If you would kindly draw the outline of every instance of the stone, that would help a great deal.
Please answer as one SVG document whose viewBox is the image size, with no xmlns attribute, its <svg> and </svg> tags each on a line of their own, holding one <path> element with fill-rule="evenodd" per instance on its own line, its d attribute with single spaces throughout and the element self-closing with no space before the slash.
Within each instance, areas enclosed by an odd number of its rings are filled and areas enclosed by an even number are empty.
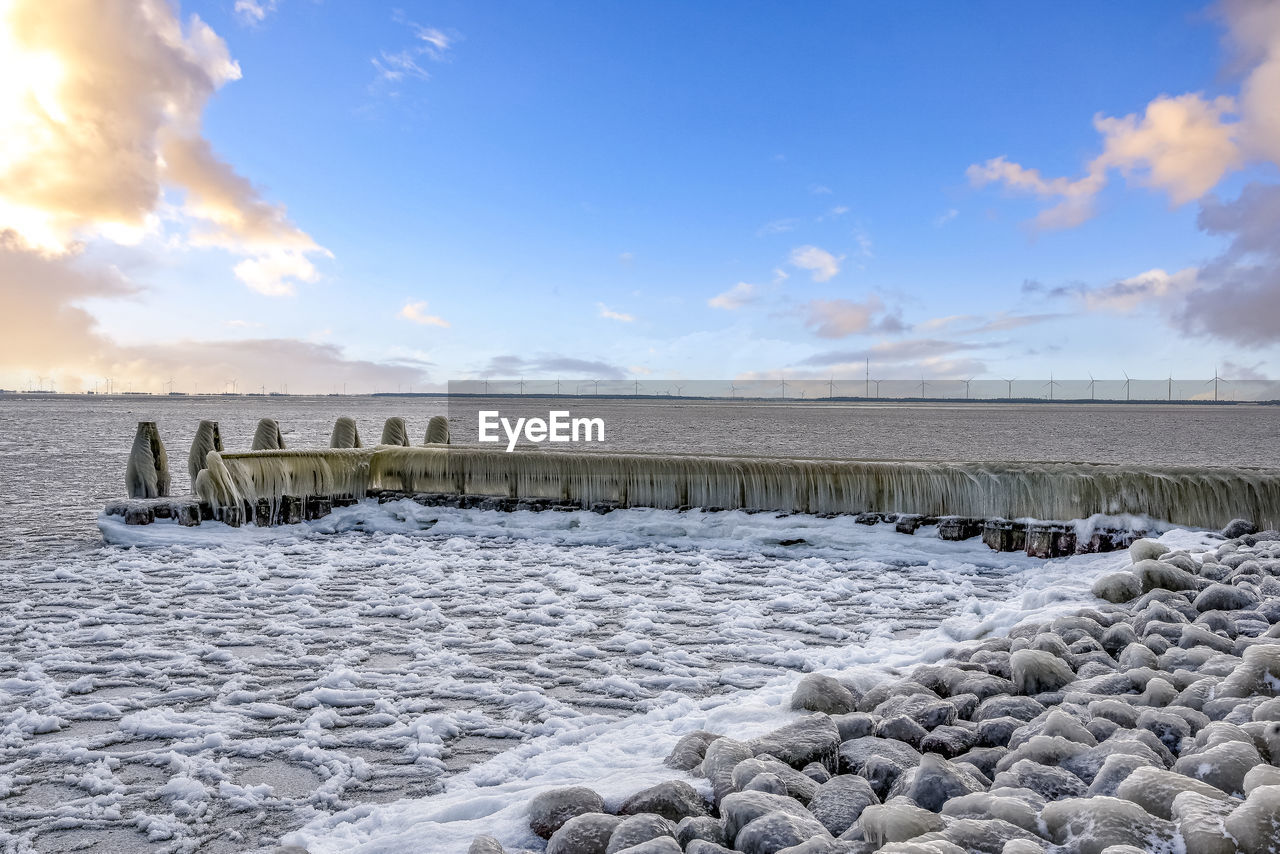
<svg viewBox="0 0 1280 854">
<path fill-rule="evenodd" d="M 1020 694 L 1031 695 L 1058 690 L 1071 682 L 1076 677 L 1070 667 L 1058 657 L 1042 650 L 1022 649 L 1011 654 L 1012 681 Z"/>
<path fill-rule="evenodd" d="M 1129 546 L 1130 561 L 1135 564 L 1143 560 L 1156 559 L 1172 551 L 1169 547 L 1150 539 L 1138 539 Z"/>
<path fill-rule="evenodd" d="M 837 767 L 838 751 L 841 743 L 838 729 L 830 716 L 823 714 L 814 714 L 793 722 L 753 740 L 748 743 L 752 753 L 757 756 L 766 753 L 797 769 L 816 761 L 833 771 Z"/>
<path fill-rule="evenodd" d="M 985 788 L 982 783 L 947 760 L 935 754 L 929 753 L 923 756 L 919 764 L 903 773 L 890 790 L 890 797 L 901 795 L 908 797 L 920 807 L 935 813 L 940 811 L 942 807 L 950 798 L 981 791 Z"/>
<path fill-rule="evenodd" d="M 1209 611 L 1233 611 L 1250 609 L 1258 605 L 1258 598 L 1252 593 L 1242 588 L 1220 583 L 1214 583 L 1198 593 L 1193 603 L 1197 610 L 1202 612 Z"/>
<path fill-rule="evenodd" d="M 1116 604 L 1121 604 L 1137 598 L 1142 592 L 1142 585 L 1139 579 L 1130 571 L 1121 571 L 1106 575 L 1095 581 L 1091 589 L 1094 596 Z"/>
<path fill-rule="evenodd" d="M 856 699 L 847 687 L 831 676 L 811 673 L 802 678 L 792 695 L 791 708 L 797 710 L 806 710 L 833 715 L 843 714 L 855 711 L 857 704 Z"/>
<path fill-rule="evenodd" d="M 808 805 L 809 811 L 831 834 L 837 836 L 845 832 L 860 816 L 866 807 L 881 802 L 864 778 L 851 774 L 836 776 L 820 786 Z"/>
<path fill-rule="evenodd" d="M 711 783 L 715 802 L 718 806 L 725 796 L 734 791 L 732 776 L 733 769 L 739 762 L 752 757 L 751 751 L 746 744 L 723 736 L 713 741 L 707 746 L 705 756 L 701 764 L 702 773 Z"/>
<path fill-rule="evenodd" d="M 1171 822 L 1153 817 L 1131 802 L 1115 798 L 1098 797 L 1094 798 L 1072 798 L 1047 804 L 1040 815 L 1051 841 L 1077 854 L 1099 854 L 1111 845 L 1132 845 L 1144 850 L 1165 849 L 1174 837 L 1174 828 Z"/>
<path fill-rule="evenodd" d="M 1226 800 L 1226 794 L 1210 785 L 1179 773 L 1162 769 L 1143 767 L 1134 770 L 1116 789 L 1116 797 L 1136 804 L 1150 814 L 1165 819 L 1171 819 L 1174 798 L 1183 792 L 1193 792 L 1219 800 Z"/>
<path fill-rule="evenodd" d="M 956 797 L 946 802 L 943 806 L 940 814 L 948 818 L 963 819 L 998 819 L 1033 833 L 1038 830 L 1038 810 L 1022 799 L 994 795 L 984 791 Z"/>
<path fill-rule="evenodd" d="M 846 714 L 833 716 L 832 720 L 836 723 L 841 742 L 873 735 L 878 721 L 874 716 L 867 712 L 853 712 Z"/>
<path fill-rule="evenodd" d="M 530 828 L 543 839 L 548 839 L 570 819 L 580 815 L 591 813 L 602 813 L 604 808 L 602 799 L 598 793 L 586 787 L 568 787 L 543 792 L 535 796 L 530 802 L 528 810 Z"/>
<path fill-rule="evenodd" d="M 1247 520 L 1237 518 L 1228 523 L 1220 532 L 1223 537 L 1227 539 L 1236 539 L 1250 534 L 1254 534 L 1258 532 L 1258 528 L 1251 522 Z"/>
<path fill-rule="evenodd" d="M 504 849 L 498 840 L 491 836 L 487 835 L 482 835 L 475 838 L 468 848 L 467 854 L 504 854 Z M 302 852 L 306 849 L 298 849 Z"/>
<path fill-rule="evenodd" d="M 900 775 L 908 769 L 919 764 L 922 755 L 909 745 L 898 741 L 874 737 L 865 737 L 844 742 L 839 747 L 840 767 L 842 772 L 856 774 L 865 778 L 879 797 L 883 798 Z"/>
<path fill-rule="evenodd" d="M 1243 804 L 1237 807 L 1224 821 L 1225 830 L 1234 838 L 1242 854 L 1275 854 L 1280 851 L 1280 786 L 1260 786 L 1251 792 Z"/>
<path fill-rule="evenodd" d="M 701 795 L 690 785 L 683 781 L 674 780 L 661 783 L 641 791 L 626 799 L 617 810 L 618 814 L 626 816 L 647 813 L 655 814 L 671 821 L 677 822 L 687 817 L 705 816 L 707 812 L 706 805 Z"/>
<path fill-rule="evenodd" d="M 1263 762 L 1254 744 L 1237 741 L 1229 741 L 1207 747 L 1190 754 L 1184 753 L 1176 762 L 1173 769 L 1181 774 L 1204 782 L 1228 794 L 1243 795 L 1244 779 L 1249 770 Z"/>
<path fill-rule="evenodd" d="M 810 816 L 778 811 L 763 815 L 753 820 L 740 830 L 735 838 L 734 847 L 744 854 L 777 854 L 784 849 L 801 844 L 815 837 L 825 837 L 829 833 L 817 820 Z"/>
<path fill-rule="evenodd" d="M 667 819 L 651 814 L 640 814 L 624 818 L 618 823 L 610 837 L 605 854 L 613 854 L 649 841 L 665 836 L 675 843 L 675 824 Z"/>
<path fill-rule="evenodd" d="M 1198 586 L 1197 577 L 1183 570 L 1162 561 L 1149 559 L 1140 561 L 1134 564 L 1131 571 L 1136 577 L 1141 585 L 1142 592 L 1146 593 L 1158 589 L 1175 591 L 1196 590 Z"/>
<path fill-rule="evenodd" d="M 879 849 L 888 843 L 899 842 L 912 839 L 926 833 L 942 830 L 946 824 L 939 815 L 919 807 L 904 798 L 899 798 L 884 804 L 867 806 L 859 820 L 865 838 Z"/>
<path fill-rule="evenodd" d="M 677 770 L 688 771 L 697 767 L 702 761 L 708 745 L 721 736 L 705 731 L 695 731 L 680 738 L 672 750 L 664 760 L 664 764 Z"/>
<path fill-rule="evenodd" d="M 618 850 L 615 854 L 684 854 L 683 850 L 676 840 L 670 837 L 662 836 Z"/>
<path fill-rule="evenodd" d="M 1059 768 L 1043 765 L 1028 759 L 1021 759 L 1005 770 L 999 772 L 993 780 L 991 788 L 1027 788 L 1048 800 L 1054 800 L 1070 797 L 1083 797 L 1087 792 L 1087 786 L 1075 775 Z"/>
<path fill-rule="evenodd" d="M 1184 842 L 1185 850 L 1191 854 L 1237 854 L 1237 846 L 1226 836 L 1225 821 L 1236 804 L 1187 791 L 1178 794 L 1174 799 L 1171 811 L 1172 818 Z"/>
<path fill-rule="evenodd" d="M 563 826 L 553 834 L 547 845 L 546 854 L 606 854 L 609 841 L 615 828 L 623 820 L 616 816 L 600 813 L 589 813 L 574 817 L 565 822 Z"/>
<path fill-rule="evenodd" d="M 738 792 L 727 795 L 721 803 L 720 810 L 724 825 L 724 838 L 732 843 L 737 837 L 739 832 L 754 820 L 765 815 L 781 812 L 812 819 L 813 817 L 805 807 L 793 798 L 760 792 Z"/>
</svg>

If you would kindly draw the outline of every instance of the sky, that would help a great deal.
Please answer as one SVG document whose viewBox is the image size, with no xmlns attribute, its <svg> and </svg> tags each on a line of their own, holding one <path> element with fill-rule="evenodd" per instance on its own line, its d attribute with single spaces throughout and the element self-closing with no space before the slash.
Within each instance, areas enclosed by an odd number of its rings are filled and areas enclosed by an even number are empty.
<svg viewBox="0 0 1280 854">
<path fill-rule="evenodd" d="M 1051 4 L 663 2 L 359 2 L 350 0 L 0 0 L 0 387 L 119 390 L 348 392 L 441 389 L 448 380 L 509 377 L 582 379 L 863 377 L 908 378 L 1147 376 L 1276 378 L 1280 367 L 1280 4 L 1260 0 Z"/>
</svg>

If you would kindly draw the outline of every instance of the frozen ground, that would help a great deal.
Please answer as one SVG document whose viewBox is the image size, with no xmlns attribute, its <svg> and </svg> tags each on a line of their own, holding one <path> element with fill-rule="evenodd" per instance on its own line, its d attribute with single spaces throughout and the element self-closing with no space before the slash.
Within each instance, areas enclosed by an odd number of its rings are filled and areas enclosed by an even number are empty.
<svg viewBox="0 0 1280 854">
<path fill-rule="evenodd" d="M 959 544 L 815 517 L 634 510 L 608 514 L 462 511 L 403 503 L 349 507 L 316 524 L 274 529 L 125 527 L 114 518 L 100 521 L 110 548 L 38 561 L 0 561 L 8 608 L 0 616 L 0 842 L 14 851 L 249 851 L 274 844 L 289 831 L 314 851 L 401 850 L 369 839 L 419 833 L 425 820 L 445 852 L 496 822 L 518 837 L 512 794 L 581 776 L 637 787 L 678 733 L 732 716 L 740 728 L 755 718 L 776 725 L 779 699 L 799 671 L 859 665 L 874 669 L 912 662 L 948 639 L 1005 627 L 1028 609 L 1087 599 L 1087 583 L 1116 562 L 1113 556 L 1084 556 L 1051 563 L 989 551 L 976 540 Z M 467 791 L 492 786 L 491 822 Z M 431 795 L 425 803 L 376 806 Z"/>
</svg>

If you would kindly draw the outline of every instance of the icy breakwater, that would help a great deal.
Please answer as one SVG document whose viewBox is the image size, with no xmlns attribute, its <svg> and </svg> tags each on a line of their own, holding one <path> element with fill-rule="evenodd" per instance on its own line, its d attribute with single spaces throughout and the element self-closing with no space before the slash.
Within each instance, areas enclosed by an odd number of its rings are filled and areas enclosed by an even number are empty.
<svg viewBox="0 0 1280 854">
<path fill-rule="evenodd" d="M 799 683 L 790 705 L 814 713 L 754 739 L 699 730 L 676 742 L 665 763 L 692 776 L 649 787 L 609 806 L 588 787 L 543 791 L 528 806 L 529 828 L 547 841 L 547 854 L 850 854 L 965 854 L 1029 854 L 1033 852 L 1247 854 L 1280 852 L 1280 533 L 1273 531 L 1228 541 L 1213 550 L 1177 551 L 1147 539 L 1132 545 L 1133 568 L 1097 580 L 1095 593 L 1112 604 L 1014 628 L 1007 636 L 960 644 L 941 660 L 865 691 L 836 677 L 812 674 Z M 502 854 L 502 844 L 488 836 L 475 839 L 470 854 Z"/>
<path fill-rule="evenodd" d="M 268 524 L 323 514 L 325 506 L 385 491 L 402 495 L 441 494 L 491 496 L 534 505 L 559 502 L 576 507 L 724 508 L 824 514 L 887 512 L 976 520 L 1028 518 L 1074 520 L 1101 514 L 1135 514 L 1190 527 L 1220 528 L 1235 518 L 1247 518 L 1264 527 L 1280 526 L 1280 472 L 1262 469 L 1226 469 L 1191 467 L 1142 467 L 1062 463 L 953 463 L 819 460 L 615 453 L 507 452 L 457 446 L 382 447 L 318 450 L 267 450 L 244 453 L 209 453 L 196 484 L 197 495 L 215 517 L 234 524 L 257 517 Z"/>
</svg>

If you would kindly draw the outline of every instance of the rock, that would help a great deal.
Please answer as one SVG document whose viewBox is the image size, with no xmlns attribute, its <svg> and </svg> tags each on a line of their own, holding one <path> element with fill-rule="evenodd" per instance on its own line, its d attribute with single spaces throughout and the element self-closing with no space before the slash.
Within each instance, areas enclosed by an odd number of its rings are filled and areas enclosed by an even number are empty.
<svg viewBox="0 0 1280 854">
<path fill-rule="evenodd" d="M 504 854 L 504 850 L 501 844 L 494 837 L 486 835 L 482 835 L 475 838 L 469 846 L 467 854 Z"/>
<path fill-rule="evenodd" d="M 1121 571 L 1104 576 L 1095 581 L 1091 589 L 1094 596 L 1116 604 L 1121 604 L 1137 598 L 1142 592 L 1142 585 L 1140 581 L 1131 571 Z"/>
<path fill-rule="evenodd" d="M 844 742 L 839 749 L 841 772 L 856 774 L 865 778 L 879 797 L 883 798 L 900 775 L 908 769 L 919 764 L 922 755 L 908 744 L 892 740 L 873 737 L 865 737 Z"/>
<path fill-rule="evenodd" d="M 670 837 L 663 836 L 622 849 L 618 850 L 617 854 L 684 854 L 683 850 L 676 840 Z"/>
<path fill-rule="evenodd" d="M 803 767 L 811 762 L 817 762 L 832 770 L 837 767 L 838 751 L 841 743 L 838 729 L 830 716 L 823 714 L 814 714 L 793 722 L 749 742 L 749 748 L 754 755 L 768 754 L 797 769 Z"/>
<path fill-rule="evenodd" d="M 1260 786 L 1252 791 L 1243 804 L 1235 809 L 1224 821 L 1225 830 L 1235 839 L 1241 854 L 1275 854 L 1280 851 L 1280 786 Z"/>
<path fill-rule="evenodd" d="M 1058 690 L 1071 682 L 1076 676 L 1065 662 L 1050 653 L 1041 650 L 1023 649 L 1012 653 L 1011 658 L 1012 680 L 1017 691 L 1024 695 L 1031 695 Z"/>
<path fill-rule="evenodd" d="M 590 813 L 602 813 L 604 809 L 602 798 L 591 789 L 583 787 L 569 787 L 543 792 L 535 796 L 530 802 L 528 810 L 530 827 L 534 833 L 544 839 L 548 839 L 570 819 L 577 816 Z"/>
<path fill-rule="evenodd" d="M 1133 771 L 1116 789 L 1116 797 L 1136 804 L 1147 812 L 1163 819 L 1171 819 L 1174 798 L 1183 792 L 1193 792 L 1218 800 L 1226 800 L 1224 793 L 1212 786 L 1187 776 L 1163 769 L 1144 767 Z"/>
<path fill-rule="evenodd" d="M 1237 847 L 1226 835 L 1224 822 L 1234 807 L 1234 803 L 1206 797 L 1195 792 L 1183 792 L 1175 796 L 1171 811 L 1173 820 L 1184 842 L 1185 850 L 1191 854 L 1237 854 Z"/>
<path fill-rule="evenodd" d="M 1038 830 L 1038 811 L 1025 801 L 1014 798 L 997 796 L 984 792 L 980 792 L 956 797 L 946 802 L 942 807 L 941 814 L 948 818 L 963 819 L 967 818 L 984 819 L 998 819 L 1033 833 Z"/>
<path fill-rule="evenodd" d="M 682 737 L 664 760 L 664 764 L 677 770 L 689 771 L 697 767 L 702 761 L 706 750 L 709 744 L 720 736 L 709 732 L 701 731 L 695 731 Z"/>
<path fill-rule="evenodd" d="M 1147 559 L 1134 564 L 1131 570 L 1138 580 L 1144 593 L 1159 589 L 1175 591 L 1194 590 L 1198 587 L 1197 577 L 1183 570 L 1162 561 Z"/>
<path fill-rule="evenodd" d="M 1191 754 L 1184 754 L 1175 762 L 1174 770 L 1189 777 L 1202 781 L 1228 794 L 1243 795 L 1244 779 L 1249 770 L 1262 762 L 1259 752 L 1252 743 L 1230 741 L 1208 747 Z"/>
<path fill-rule="evenodd" d="M 744 854 L 776 854 L 784 849 L 801 844 L 815 837 L 828 836 L 827 830 L 811 816 L 779 811 L 765 814 L 749 822 L 735 837 L 735 848 Z"/>
<path fill-rule="evenodd" d="M 890 791 L 891 796 L 903 795 L 909 798 L 922 808 L 937 813 L 950 798 L 982 791 L 984 786 L 972 776 L 936 754 L 930 753 L 924 755 L 916 767 L 908 770 L 899 777 Z"/>
<path fill-rule="evenodd" d="M 993 780 L 992 788 L 1027 788 L 1048 800 L 1054 800 L 1071 797 L 1083 797 L 1087 792 L 1087 787 L 1077 776 L 1067 771 L 1054 767 L 1046 766 L 1027 759 L 1021 759 L 1005 770 L 999 772 Z"/>
<path fill-rule="evenodd" d="M 1087 793 L 1089 797 L 1104 796 L 1116 796 L 1119 785 L 1138 768 L 1148 767 L 1166 770 L 1162 764 L 1140 756 L 1130 754 L 1114 753 L 1105 759 L 1091 782 Z"/>
<path fill-rule="evenodd" d="M 707 746 L 705 756 L 701 763 L 702 773 L 711 782 L 715 803 L 718 805 L 726 795 L 734 791 L 732 772 L 738 763 L 753 756 L 749 747 L 745 744 L 729 738 L 722 737 L 713 741 Z"/>
<path fill-rule="evenodd" d="M 613 854 L 660 837 L 668 837 L 675 843 L 675 826 L 673 822 L 654 814 L 641 814 L 624 818 L 618 823 L 609 839 L 605 854 Z"/>
<path fill-rule="evenodd" d="M 1249 609 L 1257 605 L 1259 599 L 1247 590 L 1242 588 L 1220 583 L 1213 583 L 1198 594 L 1193 603 L 1197 610 L 1202 612 L 1209 611 L 1233 611 Z"/>
<path fill-rule="evenodd" d="M 926 730 L 931 730 L 937 727 L 954 723 L 958 714 L 955 706 L 948 702 L 929 695 L 919 694 L 917 695 L 891 697 L 876 707 L 874 713 L 886 719 L 901 715 L 907 716 Z"/>
<path fill-rule="evenodd" d="M 1023 721 L 1031 721 L 1046 710 L 1045 706 L 1031 697 L 1006 695 L 992 697 L 982 702 L 973 716 L 973 720 L 979 722 L 992 718 L 1008 716 Z"/>
<path fill-rule="evenodd" d="M 733 854 L 732 850 L 713 842 L 699 839 L 691 841 L 685 848 L 685 854 Z"/>
<path fill-rule="evenodd" d="M 703 840 L 718 844 L 722 844 L 726 841 L 722 821 L 706 816 L 687 817 L 679 821 L 676 828 L 676 839 L 683 847 L 688 847 L 689 843 L 695 840 Z"/>
<path fill-rule="evenodd" d="M 982 819 L 966 818 L 951 822 L 944 830 L 917 837 L 915 841 L 931 841 L 938 839 L 954 844 L 968 854 L 1004 854 L 1006 844 L 1013 840 L 1022 840 L 1033 844 L 1039 841 L 1033 833 L 1007 822 L 997 819 Z M 1036 851 L 1043 850 L 1037 846 Z"/>
<path fill-rule="evenodd" d="M 1074 798 L 1047 804 L 1040 816 L 1052 841 L 1077 854 L 1099 854 L 1110 845 L 1132 845 L 1144 850 L 1168 846 L 1175 835 L 1172 823 L 1150 816 L 1134 803 L 1114 798 L 1097 797 L 1093 798 Z"/>
<path fill-rule="evenodd" d="M 756 775 L 738 789 L 742 791 L 756 791 L 779 795 L 788 795 L 787 788 L 780 778 L 774 774 L 765 772 Z"/>
<path fill-rule="evenodd" d="M 745 789 L 750 782 L 759 775 L 769 774 L 777 778 L 783 787 L 782 793 L 795 798 L 803 804 L 807 804 L 817 790 L 819 784 L 808 776 L 782 763 L 770 756 L 765 755 L 760 757 L 745 760 L 734 768 L 732 777 L 735 787 L 739 790 Z"/>
<path fill-rule="evenodd" d="M 941 726 L 936 728 L 921 739 L 919 747 L 922 753 L 937 753 L 948 759 L 954 758 L 966 752 L 978 742 L 979 732 L 965 727 L 957 726 Z"/>
<path fill-rule="evenodd" d="M 619 815 L 627 816 L 648 813 L 655 814 L 674 822 L 689 817 L 705 816 L 707 812 L 705 803 L 701 795 L 688 783 L 681 781 L 668 781 L 638 792 L 624 801 L 617 811 Z"/>
<path fill-rule="evenodd" d="M 1237 518 L 1228 523 L 1220 532 L 1223 537 L 1227 539 L 1236 539 L 1250 534 L 1254 534 L 1258 532 L 1258 528 L 1251 522 L 1247 520 Z"/>
<path fill-rule="evenodd" d="M 926 833 L 941 830 L 946 825 L 940 816 L 916 806 L 903 797 L 884 804 L 867 806 L 859 820 L 866 839 L 880 849 L 887 843 L 909 840 Z"/>
<path fill-rule="evenodd" d="M 616 816 L 599 813 L 588 813 L 570 819 L 558 830 L 553 834 L 547 845 L 546 854 L 605 854 L 613 831 L 622 820 Z"/>
<path fill-rule="evenodd" d="M 1154 540 L 1148 539 L 1138 539 L 1129 546 L 1130 561 L 1135 564 L 1143 560 L 1156 559 L 1170 552 L 1170 548 Z"/>
<path fill-rule="evenodd" d="M 881 721 L 876 730 L 876 735 L 881 738 L 903 742 L 918 748 L 921 742 L 928 732 L 923 726 L 907 715 L 898 715 Z"/>
<path fill-rule="evenodd" d="M 836 723 L 840 738 L 842 742 L 854 739 L 873 735 L 878 720 L 868 712 L 853 712 L 847 714 L 832 716 L 832 720 Z"/>
<path fill-rule="evenodd" d="M 1248 772 L 1244 778 L 1243 787 L 1247 797 L 1254 789 L 1264 785 L 1280 785 L 1280 767 L 1269 765 L 1259 765 Z"/>
<path fill-rule="evenodd" d="M 833 677 L 815 673 L 804 676 L 791 696 L 791 709 L 819 712 L 831 715 L 837 715 L 852 712 L 856 709 L 857 701 L 848 688 Z"/>
<path fill-rule="evenodd" d="M 1255 645 L 1243 650 L 1242 662 L 1221 682 L 1217 693 L 1219 697 L 1234 698 L 1259 696 L 1266 697 L 1280 696 L 1280 646 L 1270 645 Z"/>
<path fill-rule="evenodd" d="M 819 763 L 809 763 L 800 772 L 820 785 L 827 782 L 831 779 L 831 774 L 824 766 Z"/>
<path fill-rule="evenodd" d="M 1024 721 L 1008 716 L 989 718 L 980 722 L 977 731 L 977 743 L 986 746 L 1007 746 L 1013 734 L 1024 725 Z"/>
<path fill-rule="evenodd" d="M 832 835 L 840 835 L 859 818 L 866 807 L 881 802 L 864 778 L 851 774 L 836 776 L 820 786 L 808 805 L 809 811 Z"/>
<path fill-rule="evenodd" d="M 725 839 L 731 841 L 736 840 L 738 834 L 747 824 L 764 815 L 781 812 L 804 818 L 813 817 L 799 802 L 792 798 L 759 792 L 740 792 L 727 795 L 719 806 L 724 825 Z"/>
</svg>

